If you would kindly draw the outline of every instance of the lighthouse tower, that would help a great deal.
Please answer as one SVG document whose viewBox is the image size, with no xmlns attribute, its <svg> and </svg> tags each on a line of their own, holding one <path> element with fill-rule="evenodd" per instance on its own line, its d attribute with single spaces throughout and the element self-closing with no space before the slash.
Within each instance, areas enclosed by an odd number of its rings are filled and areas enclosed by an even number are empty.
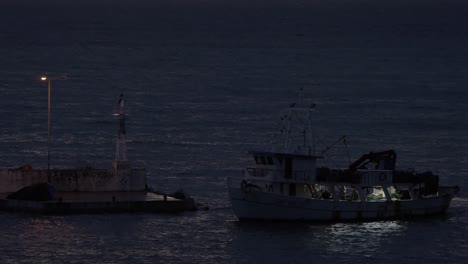
<svg viewBox="0 0 468 264">
<path fill-rule="evenodd" d="M 121 170 L 130 169 L 130 165 L 127 159 L 126 133 L 125 119 L 124 106 L 123 94 L 121 94 L 118 103 L 118 113 L 116 114 L 118 117 L 118 133 L 116 143 L 116 152 L 115 159 L 113 162 L 113 167 L 116 172 Z"/>
</svg>

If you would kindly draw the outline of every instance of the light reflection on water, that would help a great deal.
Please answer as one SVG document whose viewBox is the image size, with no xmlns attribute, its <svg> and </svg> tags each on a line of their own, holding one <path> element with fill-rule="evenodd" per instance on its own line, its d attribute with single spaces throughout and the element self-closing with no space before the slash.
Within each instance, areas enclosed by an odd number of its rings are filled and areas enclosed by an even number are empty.
<svg viewBox="0 0 468 264">
<path fill-rule="evenodd" d="M 234 224 L 238 229 L 234 238 L 229 244 L 230 254 L 234 253 L 244 257 L 246 262 L 252 260 L 259 263 L 274 262 L 287 256 L 289 262 L 302 262 L 311 258 L 315 260 L 326 261 L 334 259 L 350 260 L 363 257 L 370 259 L 381 259 L 382 251 L 389 240 L 394 240 L 398 237 L 402 237 L 407 227 L 406 224 L 395 221 L 389 222 L 355 223 L 319 224 L 297 223 L 259 223 L 251 222 Z"/>
<path fill-rule="evenodd" d="M 394 236 L 402 236 L 407 227 L 405 224 L 398 221 L 383 221 L 381 222 L 368 222 L 356 224 L 338 223 L 331 226 L 328 241 L 328 250 L 333 253 L 350 254 L 361 254 L 366 257 L 372 257 L 381 253 L 383 245 L 390 239 L 395 239 Z"/>
</svg>

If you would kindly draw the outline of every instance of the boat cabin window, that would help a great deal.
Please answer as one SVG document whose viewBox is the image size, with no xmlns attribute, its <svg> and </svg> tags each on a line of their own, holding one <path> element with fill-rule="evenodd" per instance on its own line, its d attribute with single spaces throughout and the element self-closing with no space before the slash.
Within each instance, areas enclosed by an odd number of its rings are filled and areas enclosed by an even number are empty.
<svg viewBox="0 0 468 264">
<path fill-rule="evenodd" d="M 261 164 L 261 161 L 259 157 L 257 156 L 254 157 L 255 159 L 256 164 Z"/>
<path fill-rule="evenodd" d="M 266 158 L 263 156 L 255 156 L 255 163 L 260 164 L 268 164 L 267 162 L 267 158 Z"/>
<path fill-rule="evenodd" d="M 292 178 L 293 171 L 292 164 L 292 159 L 290 158 L 286 158 L 285 161 L 284 172 L 285 178 Z"/>
<path fill-rule="evenodd" d="M 273 161 L 272 157 L 267 157 L 267 160 L 269 165 L 273 165 L 274 164 Z"/>
<path fill-rule="evenodd" d="M 254 156 L 256 164 L 259 165 L 261 164 L 266 165 L 273 165 L 274 163 L 273 158 L 269 156 L 265 157 L 266 156 Z"/>
</svg>

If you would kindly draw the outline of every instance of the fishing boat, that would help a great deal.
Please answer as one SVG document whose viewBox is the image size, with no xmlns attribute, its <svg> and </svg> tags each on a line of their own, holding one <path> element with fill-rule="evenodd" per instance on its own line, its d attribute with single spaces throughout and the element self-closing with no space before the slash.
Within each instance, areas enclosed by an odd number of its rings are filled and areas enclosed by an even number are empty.
<svg viewBox="0 0 468 264">
<path fill-rule="evenodd" d="M 346 168 L 331 168 L 317 165 L 323 157 L 316 154 L 312 123 L 316 104 L 307 103 L 300 94 L 298 102 L 290 105 L 281 115 L 280 146 L 275 146 L 269 151 L 249 151 L 256 166 L 244 169 L 243 177 L 238 181 L 228 177 L 228 188 L 233 210 L 239 220 L 351 221 L 362 221 L 394 219 L 441 214 L 447 211 L 452 199 L 459 191 L 459 186 L 439 186 L 439 176 L 429 172 L 419 173 L 413 170 L 396 170 L 396 151 L 388 150 L 367 153 L 352 163 Z"/>
</svg>

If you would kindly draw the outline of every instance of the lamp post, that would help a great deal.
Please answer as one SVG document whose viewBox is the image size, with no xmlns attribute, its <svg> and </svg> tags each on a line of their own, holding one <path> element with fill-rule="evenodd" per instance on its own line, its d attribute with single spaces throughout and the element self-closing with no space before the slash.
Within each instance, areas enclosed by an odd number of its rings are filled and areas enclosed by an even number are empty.
<svg viewBox="0 0 468 264">
<path fill-rule="evenodd" d="M 42 76 L 41 79 L 43 81 L 47 81 L 48 83 L 48 169 L 48 181 L 50 181 L 50 157 L 51 137 L 51 79 L 47 76 Z"/>
</svg>

